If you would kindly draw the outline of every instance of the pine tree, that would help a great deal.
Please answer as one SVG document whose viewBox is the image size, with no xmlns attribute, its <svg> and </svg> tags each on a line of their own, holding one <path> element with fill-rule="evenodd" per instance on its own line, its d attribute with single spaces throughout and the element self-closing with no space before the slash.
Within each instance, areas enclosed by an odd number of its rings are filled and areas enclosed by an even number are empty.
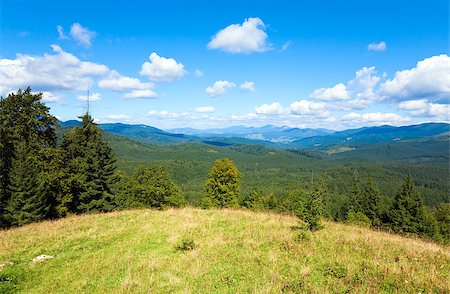
<svg viewBox="0 0 450 294">
<path fill-rule="evenodd" d="M 358 213 L 363 212 L 362 195 L 359 178 L 355 172 L 353 179 L 352 188 L 351 186 L 350 194 L 348 198 L 344 213 L 346 219 L 348 218 L 348 214 L 354 213 Z"/>
<path fill-rule="evenodd" d="M 408 174 L 400 190 L 396 195 L 389 213 L 389 222 L 393 230 L 399 232 L 407 232 L 417 234 L 425 232 L 425 227 L 426 219 L 424 203 L 422 197 L 416 189 L 414 183 L 412 176 Z"/>
<path fill-rule="evenodd" d="M 380 197 L 378 189 L 372 178 L 369 176 L 365 184 L 363 195 L 363 212 L 370 220 L 373 225 L 379 225 L 380 223 L 381 210 L 380 205 Z"/>
<path fill-rule="evenodd" d="M 49 109 L 41 101 L 43 93 L 33 94 L 28 87 L 25 91 L 18 90 L 18 92 L 9 94 L 5 99 L 1 99 L 0 110 L 0 137 L 1 141 L 0 148 L 0 214 L 0 226 L 7 226 L 9 221 L 13 224 L 20 224 L 46 217 L 48 207 L 47 199 L 43 199 L 41 195 L 31 193 L 35 187 L 34 185 L 39 185 L 39 176 L 36 167 L 41 158 L 37 155 L 40 150 L 56 146 L 56 136 L 55 129 L 57 125 L 57 119 L 49 114 Z"/>
<path fill-rule="evenodd" d="M 240 192 L 240 183 L 242 176 L 234 164 L 233 161 L 227 158 L 215 160 L 215 163 L 210 172 L 206 184 L 206 190 L 204 200 L 206 204 L 205 206 L 225 207 L 230 207 L 237 206 Z"/>
<path fill-rule="evenodd" d="M 9 187 L 10 191 L 10 198 L 6 206 L 6 217 L 11 225 L 22 225 L 47 218 L 51 204 L 49 198 L 39 192 L 39 181 L 37 175 L 39 172 L 36 165 L 38 159 L 29 151 L 27 146 L 25 146 L 25 142 L 20 142 L 16 148 L 16 155 L 12 163 L 12 171 L 10 175 L 10 183 Z"/>
<path fill-rule="evenodd" d="M 109 211 L 114 207 L 111 190 L 113 185 L 118 179 L 115 175 L 116 165 L 116 160 L 111 148 L 102 139 L 102 131 L 87 112 L 82 118 L 82 126 L 73 128 L 71 132 L 65 135 L 63 139 L 62 147 L 66 152 L 69 172 L 71 176 L 68 180 L 73 197 L 72 201 L 76 202 L 76 212 Z"/>
<path fill-rule="evenodd" d="M 322 226 L 320 222 L 320 219 L 323 212 L 323 204 L 327 193 L 322 180 L 317 184 L 313 184 L 310 189 L 306 194 L 304 205 L 304 215 L 302 219 L 305 221 L 311 231 L 319 230 Z"/>
</svg>

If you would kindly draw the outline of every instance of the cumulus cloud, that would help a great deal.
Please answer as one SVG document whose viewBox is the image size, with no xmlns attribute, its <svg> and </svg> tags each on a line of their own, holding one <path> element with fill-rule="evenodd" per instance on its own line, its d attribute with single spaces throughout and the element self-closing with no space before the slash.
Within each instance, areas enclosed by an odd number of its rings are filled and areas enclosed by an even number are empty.
<svg viewBox="0 0 450 294">
<path fill-rule="evenodd" d="M 350 98 L 350 94 L 347 90 L 347 86 L 342 83 L 340 83 L 331 88 L 324 88 L 316 89 L 310 94 L 310 98 L 326 101 L 340 100 L 344 100 Z"/>
<path fill-rule="evenodd" d="M 201 113 L 213 113 L 215 111 L 214 107 L 210 106 L 205 106 L 203 107 L 197 107 L 195 110 L 196 112 Z"/>
<path fill-rule="evenodd" d="M 208 45 L 208 48 L 213 49 L 217 49 L 232 53 L 242 53 L 263 52 L 270 49 L 270 44 L 268 44 L 268 37 L 265 31 L 266 27 L 263 21 L 259 18 L 248 18 L 242 24 L 233 24 L 219 31 L 212 39 Z"/>
<path fill-rule="evenodd" d="M 328 115 L 329 114 L 327 110 L 326 111 L 327 106 L 325 103 L 319 102 L 319 103 L 311 101 L 305 100 L 299 100 L 301 101 L 297 101 L 293 102 L 290 106 L 290 110 L 292 114 L 297 115 L 305 115 L 318 114 L 324 116 Z"/>
<path fill-rule="evenodd" d="M 54 54 L 45 54 L 42 56 L 36 56 L 17 54 L 15 59 L 0 59 L 0 67 L 1 95 L 11 91 L 15 91 L 19 88 L 24 88 L 30 85 L 36 90 L 43 91 L 66 90 L 82 91 L 86 90 L 87 86 L 93 84 L 93 78 L 105 75 L 110 71 L 106 65 L 83 61 L 73 55 L 66 52 L 57 45 L 51 45 Z"/>
<path fill-rule="evenodd" d="M 146 62 L 142 65 L 141 69 L 140 74 L 146 76 L 150 79 L 159 82 L 169 82 L 177 80 L 181 78 L 186 72 L 182 63 L 177 63 L 176 59 L 170 58 L 160 57 L 157 53 L 153 52 L 149 57 L 150 62 Z"/>
<path fill-rule="evenodd" d="M 42 101 L 48 103 L 52 103 L 59 102 L 62 98 L 62 96 L 54 94 L 54 93 L 47 91 L 43 91 L 42 94 Z"/>
<path fill-rule="evenodd" d="M 250 81 L 247 81 L 240 85 L 240 87 L 241 89 L 246 90 L 251 92 L 255 91 L 255 87 L 254 82 Z"/>
<path fill-rule="evenodd" d="M 283 108 L 280 103 L 276 102 L 269 104 L 264 104 L 260 106 L 255 107 L 255 110 L 257 114 L 270 115 L 278 115 L 285 114 L 289 112 L 289 110 Z"/>
<path fill-rule="evenodd" d="M 70 35 L 76 42 L 80 44 L 86 48 L 89 48 L 91 45 L 91 41 L 96 35 L 95 31 L 91 31 L 87 28 L 78 23 L 73 23 L 70 30 Z"/>
<path fill-rule="evenodd" d="M 127 77 L 120 74 L 116 71 L 112 70 L 106 77 L 100 80 L 98 84 L 101 88 L 105 88 L 111 90 L 120 92 L 129 91 L 123 96 L 128 99 L 139 98 L 153 98 L 158 97 L 157 93 L 153 92 L 154 84 L 150 83 L 142 83 L 139 79 L 135 78 Z"/>
<path fill-rule="evenodd" d="M 450 105 L 448 104 L 429 103 L 426 99 L 420 99 L 416 100 L 402 101 L 398 106 L 399 109 L 407 111 L 413 115 L 417 116 L 428 117 L 433 117 L 439 120 L 443 120 L 448 121 L 450 116 Z"/>
<path fill-rule="evenodd" d="M 98 101 L 102 99 L 101 94 L 99 93 L 94 93 L 89 95 L 89 101 Z M 88 96 L 86 95 L 80 95 L 76 98 L 80 101 L 86 101 L 88 100 Z"/>
<path fill-rule="evenodd" d="M 225 80 L 218 80 L 220 81 L 216 81 L 213 85 L 206 88 L 206 93 L 211 97 L 215 97 L 219 95 L 221 95 L 225 93 L 227 89 L 231 89 L 236 87 L 235 83 Z"/>
<path fill-rule="evenodd" d="M 394 78 L 386 81 L 380 85 L 378 93 L 383 99 L 387 99 L 401 101 L 423 99 L 428 99 L 428 101 L 442 103 L 446 104 L 449 103 L 450 91 L 450 81 L 449 77 L 450 67 L 450 57 L 445 54 L 431 57 L 418 62 L 415 68 L 407 70 L 397 71 Z"/>
<path fill-rule="evenodd" d="M 367 48 L 368 48 L 369 51 L 385 51 L 387 48 L 386 42 L 382 41 L 378 43 L 373 43 L 369 44 Z"/>
<path fill-rule="evenodd" d="M 393 113 L 383 113 L 379 112 L 359 114 L 359 113 L 352 112 L 345 115 L 341 118 L 343 122 L 352 125 L 401 125 L 410 121 L 410 118 L 401 117 L 397 114 Z"/>
<path fill-rule="evenodd" d="M 133 90 L 130 92 L 125 94 L 124 97 L 128 99 L 151 98 L 155 98 L 158 97 L 158 94 L 154 92 L 154 91 L 150 89 L 145 89 L 147 90 Z"/>
</svg>

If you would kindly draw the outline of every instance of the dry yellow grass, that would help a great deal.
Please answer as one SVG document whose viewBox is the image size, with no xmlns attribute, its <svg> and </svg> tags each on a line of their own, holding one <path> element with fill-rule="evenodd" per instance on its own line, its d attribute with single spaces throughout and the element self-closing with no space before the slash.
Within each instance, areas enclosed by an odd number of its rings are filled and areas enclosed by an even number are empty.
<svg viewBox="0 0 450 294">
<path fill-rule="evenodd" d="M 325 228 L 313 234 L 309 240 L 295 241 L 297 220 L 290 216 L 273 213 L 259 213 L 243 210 L 203 210 L 191 208 L 163 210 L 138 210 L 70 217 L 61 220 L 38 223 L 6 231 L 0 231 L 0 263 L 9 259 L 15 262 L 0 271 L 0 292 L 15 291 L 27 293 L 237 293 L 339 293 L 343 292 L 360 293 L 382 293 L 427 292 L 450 293 L 450 253 L 448 248 L 433 243 L 353 226 L 327 222 Z M 185 251 L 175 250 L 183 239 L 194 240 L 195 246 L 194 250 Z M 41 254 L 51 255 L 55 258 L 34 264 L 30 259 Z"/>
</svg>

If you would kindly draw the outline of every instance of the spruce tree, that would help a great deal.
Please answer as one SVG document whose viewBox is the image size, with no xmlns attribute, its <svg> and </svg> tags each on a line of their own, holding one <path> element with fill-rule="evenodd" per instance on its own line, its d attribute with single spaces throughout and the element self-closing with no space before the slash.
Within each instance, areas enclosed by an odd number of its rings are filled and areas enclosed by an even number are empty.
<svg viewBox="0 0 450 294">
<path fill-rule="evenodd" d="M 38 158 L 30 151 L 24 142 L 20 142 L 16 148 L 16 155 L 12 163 L 12 170 L 10 174 L 10 183 L 9 187 L 10 191 L 10 198 L 6 207 L 6 217 L 11 225 L 22 225 L 47 218 L 50 210 L 51 203 L 49 198 L 39 192 L 39 180 L 38 176 L 39 172 L 37 165 Z"/>
<path fill-rule="evenodd" d="M 241 174 L 234 164 L 233 161 L 228 158 L 225 158 L 216 160 L 208 176 L 204 200 L 205 206 L 226 207 L 230 207 L 237 206 L 240 193 L 240 184 L 242 176 Z"/>
<path fill-rule="evenodd" d="M 381 210 L 380 205 L 380 197 L 378 189 L 372 178 L 369 176 L 365 184 L 363 195 L 363 212 L 370 220 L 373 225 L 379 225 L 380 223 Z"/>
<path fill-rule="evenodd" d="M 320 222 L 320 219 L 323 212 L 323 206 L 324 200 L 326 196 L 326 190 L 322 181 L 317 184 L 312 185 L 307 193 L 304 202 L 304 215 L 302 218 L 308 226 L 310 230 L 314 231 L 320 229 L 322 226 Z"/>
<path fill-rule="evenodd" d="M 362 206 L 362 196 L 359 177 L 358 177 L 356 173 L 355 172 L 349 198 L 347 208 L 347 213 L 350 212 L 355 212 L 353 213 L 361 212 L 363 211 Z"/>
<path fill-rule="evenodd" d="M 57 125 L 57 121 L 55 117 L 49 114 L 49 109 L 41 101 L 43 93 L 33 94 L 28 87 L 25 91 L 18 90 L 18 92 L 9 94 L 5 99 L 1 99 L 0 110 L 0 137 L 1 141 L 0 148 L 0 214 L 0 226 L 7 226 L 9 219 L 10 224 L 21 224 L 46 217 L 48 208 L 48 201 L 43 196 L 32 193 L 33 189 L 39 185 L 39 175 L 36 166 L 40 160 L 38 151 L 56 146 L 56 136 L 55 129 Z"/>
<path fill-rule="evenodd" d="M 396 195 L 388 215 L 390 224 L 393 230 L 399 232 L 405 232 L 419 234 L 425 232 L 426 215 L 424 202 L 420 193 L 416 190 L 412 176 L 408 174 L 400 190 Z"/>
<path fill-rule="evenodd" d="M 82 126 L 73 128 L 72 131 L 64 135 L 63 140 L 62 147 L 66 152 L 68 167 L 71 176 L 68 180 L 73 198 L 71 201 L 75 202 L 76 212 L 109 211 L 114 207 L 111 190 L 113 185 L 118 179 L 115 175 L 116 165 L 116 160 L 111 148 L 102 139 L 102 131 L 87 112 L 82 118 Z"/>
</svg>

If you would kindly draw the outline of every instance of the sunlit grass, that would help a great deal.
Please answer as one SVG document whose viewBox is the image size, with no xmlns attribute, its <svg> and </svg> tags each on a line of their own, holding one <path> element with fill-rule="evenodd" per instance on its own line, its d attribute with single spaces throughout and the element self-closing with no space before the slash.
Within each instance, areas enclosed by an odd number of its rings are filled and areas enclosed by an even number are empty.
<svg viewBox="0 0 450 294">
<path fill-rule="evenodd" d="M 6 265 L 0 272 L 0 292 L 15 291 L 30 293 L 170 293 L 215 293 L 264 293 L 295 292 L 317 293 L 332 292 L 375 293 L 434 292 L 450 292 L 450 248 L 424 241 L 342 224 L 327 222 L 325 228 L 313 234 L 309 240 L 295 241 L 297 220 L 290 216 L 272 213 L 258 213 L 242 210 L 203 210 L 191 208 L 163 210 L 139 210 L 71 217 L 56 221 L 33 224 L 20 228 L 0 232 L 0 263 L 10 259 L 15 265 Z M 41 254 L 51 255 L 55 258 L 34 264 L 31 259 Z M 194 246 L 188 250 L 177 250 L 185 240 L 193 241 Z"/>
</svg>

